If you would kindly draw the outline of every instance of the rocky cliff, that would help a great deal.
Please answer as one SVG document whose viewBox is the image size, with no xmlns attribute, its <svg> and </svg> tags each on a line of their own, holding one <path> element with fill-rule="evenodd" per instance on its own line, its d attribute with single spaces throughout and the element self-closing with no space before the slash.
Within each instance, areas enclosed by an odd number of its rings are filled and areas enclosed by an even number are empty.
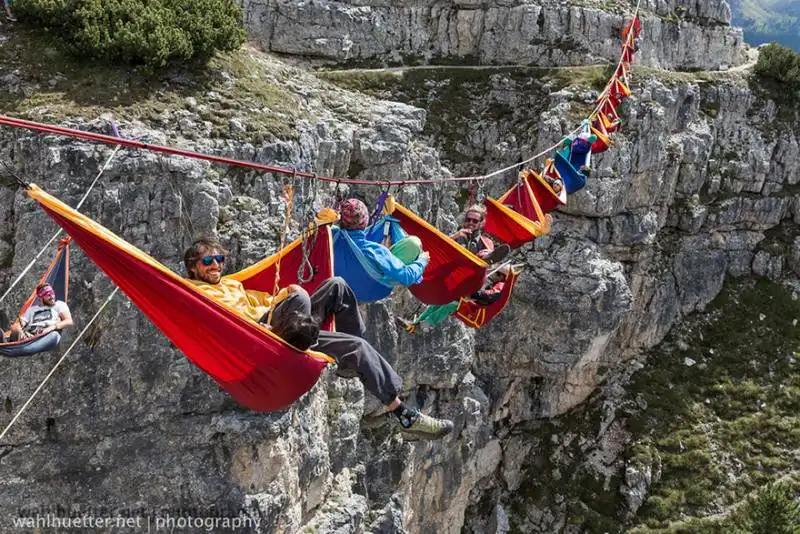
<svg viewBox="0 0 800 534">
<path fill-rule="evenodd" d="M 708 355 L 723 346 L 719 339 L 695 355 L 696 338 L 727 324 L 743 289 L 729 290 L 713 304 L 725 284 L 757 277 L 772 280 L 777 296 L 747 293 L 747 313 L 782 305 L 766 334 L 784 334 L 799 311 L 780 284 L 796 284 L 800 268 L 800 181 L 796 110 L 752 83 L 746 69 L 728 73 L 688 73 L 662 69 L 712 69 L 745 61 L 740 32 L 730 27 L 726 2 L 646 3 L 642 52 L 613 149 L 596 158 L 590 184 L 555 215 L 553 231 L 524 254 L 526 269 L 505 314 L 477 333 L 453 322 L 409 337 L 393 321 L 416 307 L 406 296 L 368 307 L 370 337 L 403 376 L 410 401 L 456 422 L 455 434 L 438 443 L 406 443 L 357 382 L 327 373 L 313 391 L 286 412 L 266 415 L 243 411 L 168 343 L 123 297 L 115 301 L 0 446 L 0 508 L 6 525 L 20 508 L 70 507 L 164 516 L 181 511 L 201 516 L 235 516 L 258 521 L 258 532 L 610 532 L 627 523 L 654 529 L 682 516 L 723 514 L 754 485 L 797 468 L 796 460 L 774 464 L 783 451 L 798 450 L 796 432 L 777 429 L 757 468 L 725 448 L 726 430 L 693 433 L 674 422 L 707 423 L 653 405 L 701 371 L 728 368 Z M 250 35 L 270 51 L 342 64 L 476 62 L 489 69 L 446 67 L 393 72 L 343 70 L 318 75 L 252 49 L 216 61 L 206 75 L 177 71 L 146 82 L 125 71 L 81 70 L 48 49 L 45 62 L 24 30 L 6 35 L 0 101 L 9 114 L 103 131 L 115 120 L 126 136 L 333 175 L 397 180 L 486 171 L 551 145 L 588 113 L 609 70 L 592 64 L 615 57 L 624 8 L 515 2 L 244 2 Z M 217 232 L 226 240 L 240 269 L 276 249 L 283 206 L 279 177 L 124 149 L 113 160 L 82 211 L 179 271 L 181 249 L 200 232 Z M 74 205 L 111 152 L 105 147 L 5 128 L 0 131 L 0 157 L 60 198 Z M 10 181 L 0 192 L 3 277 L 10 282 L 55 227 Z M 5 425 L 57 359 L 56 354 L 1 362 Z M 755 365 L 756 376 L 779 376 L 788 389 L 771 421 L 787 414 L 798 389 L 790 343 L 767 349 L 757 345 L 731 366 Z M 404 201 L 445 231 L 455 228 L 459 191 L 454 187 L 404 187 Z M 73 306 L 78 326 L 86 323 L 112 286 L 78 251 L 73 257 Z M 687 488 L 675 483 L 675 468 L 714 465 L 721 476 L 703 495 L 686 499 Z M 331 202 L 331 188 L 304 188 L 293 233 L 310 210 Z M 714 389 L 726 373 L 711 373 L 682 399 L 723 392 L 736 400 L 742 392 Z M 487 186 L 490 193 L 503 190 L 515 177 L 510 173 Z M 661 433 L 667 428 L 683 437 L 679 446 Z M 741 415 L 742 409 L 712 414 L 718 419 Z M 709 461 L 681 456 L 687 446 Z M 639 510 L 650 494 L 662 500 Z M 11 296 L 21 299 L 33 280 Z M 726 497 L 708 495 L 723 486 Z"/>
</svg>

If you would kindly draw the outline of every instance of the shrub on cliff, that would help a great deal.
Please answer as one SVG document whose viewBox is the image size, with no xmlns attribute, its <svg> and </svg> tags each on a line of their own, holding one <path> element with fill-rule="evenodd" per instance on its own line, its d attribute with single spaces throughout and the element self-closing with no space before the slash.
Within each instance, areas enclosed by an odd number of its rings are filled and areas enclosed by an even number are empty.
<svg viewBox="0 0 800 534">
<path fill-rule="evenodd" d="M 245 33 L 240 23 L 241 11 L 234 0 L 17 0 L 15 10 L 22 20 L 38 25 L 57 36 L 69 51 L 83 58 L 159 68 L 171 61 L 185 61 L 210 57 L 216 50 L 225 51 L 237 49 L 244 42 Z"/>
<path fill-rule="evenodd" d="M 778 483 L 768 485 L 760 490 L 756 496 L 750 498 L 734 522 L 739 531 L 750 534 L 800 534 L 800 510 L 794 489 L 790 485 Z"/>
<path fill-rule="evenodd" d="M 756 74 L 762 77 L 771 78 L 779 82 L 786 84 L 795 91 L 800 91 L 800 56 L 791 49 L 774 43 L 761 47 L 755 70 Z"/>
</svg>

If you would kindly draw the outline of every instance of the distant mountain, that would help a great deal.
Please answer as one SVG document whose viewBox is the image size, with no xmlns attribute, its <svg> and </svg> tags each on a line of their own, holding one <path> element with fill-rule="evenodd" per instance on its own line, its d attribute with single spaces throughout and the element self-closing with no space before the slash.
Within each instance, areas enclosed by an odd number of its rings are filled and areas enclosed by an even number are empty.
<svg viewBox="0 0 800 534">
<path fill-rule="evenodd" d="M 733 18 L 733 24 L 743 28 L 745 40 L 749 43 L 755 45 L 775 41 L 792 48 L 800 53 L 800 0 L 730 0 Z"/>
</svg>

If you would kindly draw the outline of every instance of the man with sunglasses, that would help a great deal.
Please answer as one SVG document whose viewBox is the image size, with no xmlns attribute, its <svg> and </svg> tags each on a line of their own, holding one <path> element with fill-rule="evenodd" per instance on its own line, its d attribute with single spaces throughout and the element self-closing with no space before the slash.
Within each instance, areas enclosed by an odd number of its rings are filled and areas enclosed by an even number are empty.
<svg viewBox="0 0 800 534">
<path fill-rule="evenodd" d="M 36 293 L 40 303 L 31 305 L 11 327 L 10 335 L 7 340 L 3 334 L 3 341 L 18 341 L 39 335 L 43 335 L 55 331 L 60 331 L 65 328 L 72 326 L 73 322 L 69 308 L 65 302 L 56 299 L 55 290 L 47 283 L 43 283 L 36 287 Z"/>
<path fill-rule="evenodd" d="M 398 419 L 402 431 L 413 438 L 439 439 L 452 432 L 453 424 L 450 420 L 433 418 L 402 402 L 398 396 L 402 388 L 402 380 L 387 361 L 362 337 L 365 327 L 353 291 L 342 278 L 335 277 L 326 281 L 310 296 L 301 286 L 291 285 L 282 289 L 274 296 L 269 293 L 245 289 L 241 282 L 222 276 L 227 252 L 216 238 L 204 237 L 194 242 L 184 253 L 184 262 L 190 281 L 207 296 L 237 310 L 254 321 L 266 324 L 271 308 L 273 332 L 288 340 L 297 340 L 298 347 L 310 346 L 335 358 L 338 365 L 336 373 L 345 378 L 358 377 L 367 391 L 373 394 Z M 308 340 L 309 335 L 316 334 L 317 330 L 310 328 L 309 320 L 318 325 L 331 314 L 335 317 L 336 332 L 318 331 L 316 339 Z"/>
<path fill-rule="evenodd" d="M 485 224 L 486 208 L 478 204 L 474 204 L 467 209 L 462 228 L 452 235 L 450 237 L 458 243 L 490 264 L 497 263 L 503 260 L 510 253 L 510 247 L 505 244 L 495 246 L 493 241 L 483 233 L 483 228 Z"/>
</svg>

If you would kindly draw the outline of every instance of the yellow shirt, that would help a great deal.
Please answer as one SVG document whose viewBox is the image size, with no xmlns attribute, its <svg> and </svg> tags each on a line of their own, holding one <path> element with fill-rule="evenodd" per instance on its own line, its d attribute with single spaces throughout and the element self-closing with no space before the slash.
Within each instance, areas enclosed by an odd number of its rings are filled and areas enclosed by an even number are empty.
<svg viewBox="0 0 800 534">
<path fill-rule="evenodd" d="M 276 305 L 288 296 L 288 291 L 282 288 L 275 297 L 268 293 L 254 290 L 246 290 L 240 281 L 223 277 L 218 284 L 210 284 L 200 280 L 190 279 L 189 281 L 209 297 L 223 304 L 236 310 L 240 313 L 255 321 L 261 319 L 269 310 L 271 306 Z"/>
</svg>

